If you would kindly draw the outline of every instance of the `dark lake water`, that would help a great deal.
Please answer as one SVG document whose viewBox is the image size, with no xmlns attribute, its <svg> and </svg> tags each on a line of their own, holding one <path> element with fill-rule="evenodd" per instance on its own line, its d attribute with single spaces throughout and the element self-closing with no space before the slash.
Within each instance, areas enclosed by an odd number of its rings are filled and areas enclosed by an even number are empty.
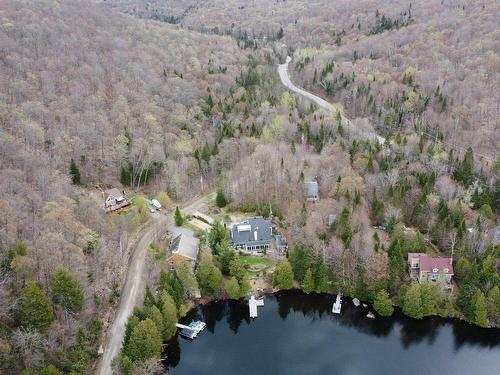
<svg viewBox="0 0 500 375">
<path fill-rule="evenodd" d="M 405 317 L 398 311 L 390 318 L 379 318 L 373 320 L 365 317 L 367 310 L 362 307 L 355 308 L 351 301 L 345 297 L 340 317 L 331 313 L 334 297 L 322 294 L 306 295 L 299 291 L 287 291 L 265 296 L 265 306 L 258 308 L 259 317 L 253 321 L 249 319 L 248 305 L 244 302 L 228 301 L 215 302 L 193 309 L 182 322 L 190 322 L 192 318 L 207 322 L 207 328 L 193 341 L 178 337 L 171 340 L 165 350 L 167 358 L 165 364 L 172 375 L 225 374 L 247 375 L 277 374 L 344 374 L 348 375 L 367 374 L 437 374 L 500 375 L 500 330 L 487 330 L 458 321 L 435 318 L 416 320 Z"/>
</svg>

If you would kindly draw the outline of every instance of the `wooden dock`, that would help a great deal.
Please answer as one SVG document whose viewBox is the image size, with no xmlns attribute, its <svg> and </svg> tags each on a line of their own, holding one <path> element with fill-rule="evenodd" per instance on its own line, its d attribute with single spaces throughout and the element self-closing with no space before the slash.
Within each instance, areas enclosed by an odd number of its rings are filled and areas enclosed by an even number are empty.
<svg viewBox="0 0 500 375">
<path fill-rule="evenodd" d="M 252 295 L 249 301 L 249 310 L 250 318 L 256 318 L 258 317 L 257 308 L 259 306 L 264 306 L 264 300 L 262 299 L 257 299 Z"/>
<path fill-rule="evenodd" d="M 336 299 L 336 300 L 333 305 L 332 309 L 332 313 L 339 314 L 341 313 L 342 295 L 342 293 L 338 293 Z"/>
</svg>

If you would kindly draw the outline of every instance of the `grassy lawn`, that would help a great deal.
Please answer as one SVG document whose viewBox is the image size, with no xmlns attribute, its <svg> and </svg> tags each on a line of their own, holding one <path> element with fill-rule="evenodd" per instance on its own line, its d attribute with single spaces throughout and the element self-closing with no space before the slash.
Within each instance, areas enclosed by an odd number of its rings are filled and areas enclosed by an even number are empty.
<svg viewBox="0 0 500 375">
<path fill-rule="evenodd" d="M 257 265 L 264 264 L 268 266 L 272 264 L 271 260 L 265 257 L 254 256 L 252 255 L 240 255 L 240 259 L 244 262 L 243 263 L 251 266 L 253 265 Z"/>
</svg>

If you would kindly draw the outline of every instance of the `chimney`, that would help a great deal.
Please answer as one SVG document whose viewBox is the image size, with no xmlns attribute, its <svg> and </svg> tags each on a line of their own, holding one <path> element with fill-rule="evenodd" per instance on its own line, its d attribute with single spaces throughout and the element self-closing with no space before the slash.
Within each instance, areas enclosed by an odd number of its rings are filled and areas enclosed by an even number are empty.
<svg viewBox="0 0 500 375">
<path fill-rule="evenodd" d="M 254 231 L 254 241 L 257 241 L 257 231 Z"/>
</svg>

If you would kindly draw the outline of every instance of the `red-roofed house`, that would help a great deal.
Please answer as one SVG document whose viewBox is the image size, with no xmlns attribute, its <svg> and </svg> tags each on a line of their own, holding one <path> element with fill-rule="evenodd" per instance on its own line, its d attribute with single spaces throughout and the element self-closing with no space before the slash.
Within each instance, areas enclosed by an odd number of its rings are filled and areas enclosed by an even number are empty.
<svg viewBox="0 0 500 375">
<path fill-rule="evenodd" d="M 408 253 L 408 265 L 411 279 L 417 280 L 421 283 L 426 281 L 439 284 L 445 291 L 450 292 L 452 291 L 452 284 L 451 280 L 453 275 L 453 267 L 451 258 L 435 257 L 431 257 L 423 253 Z"/>
</svg>

